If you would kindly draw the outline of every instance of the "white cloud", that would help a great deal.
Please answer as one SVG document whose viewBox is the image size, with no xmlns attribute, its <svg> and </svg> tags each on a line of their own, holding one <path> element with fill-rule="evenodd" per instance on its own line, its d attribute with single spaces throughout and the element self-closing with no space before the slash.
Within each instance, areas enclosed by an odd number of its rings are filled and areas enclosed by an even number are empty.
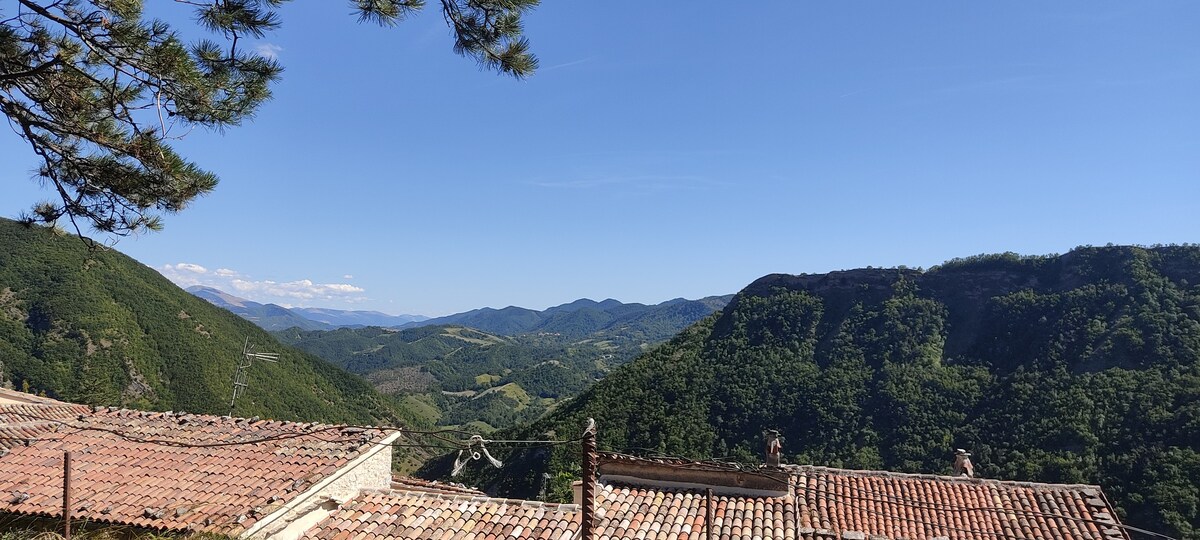
<svg viewBox="0 0 1200 540">
<path fill-rule="evenodd" d="M 254 49 L 257 54 L 272 60 L 277 60 L 280 54 L 284 49 L 280 46 L 266 42 L 255 45 Z"/>
<path fill-rule="evenodd" d="M 256 280 L 235 270 L 227 268 L 219 268 L 211 272 L 203 266 L 190 263 L 164 264 L 157 269 L 160 273 L 181 287 L 200 285 L 216 288 L 258 302 L 286 305 L 311 305 L 315 302 L 328 301 L 347 303 L 355 303 L 368 300 L 363 294 L 366 289 L 347 283 L 319 283 L 309 279 L 300 279 L 283 282 L 272 280 Z M 353 277 L 347 274 L 346 279 Z"/>
<path fill-rule="evenodd" d="M 250 296 L 263 296 L 304 300 L 322 299 L 327 300 L 337 299 L 342 300 L 348 300 L 347 295 L 361 293 L 365 290 L 354 285 L 339 283 L 316 283 L 308 279 L 304 279 L 280 283 L 272 280 L 255 281 L 238 278 L 234 278 L 228 283 L 239 293 L 244 293 Z"/>
<path fill-rule="evenodd" d="M 189 263 L 179 263 L 177 264 L 166 264 L 159 268 L 159 272 L 172 281 L 182 287 L 189 287 L 197 285 L 203 285 L 208 271 L 206 268 L 200 265 Z"/>
<path fill-rule="evenodd" d="M 201 274 L 207 273 L 209 271 L 203 266 L 190 263 L 179 263 L 175 265 L 165 265 L 166 268 L 186 272 Z"/>
<path fill-rule="evenodd" d="M 343 279 L 347 279 L 347 280 L 355 278 L 354 277 L 354 276 L 350 274 L 346 274 L 342 276 Z"/>
</svg>

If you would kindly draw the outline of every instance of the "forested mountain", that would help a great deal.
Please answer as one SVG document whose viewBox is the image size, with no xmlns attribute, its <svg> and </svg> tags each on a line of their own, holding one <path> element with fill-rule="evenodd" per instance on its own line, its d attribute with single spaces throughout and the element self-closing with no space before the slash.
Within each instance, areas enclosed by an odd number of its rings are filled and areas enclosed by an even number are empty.
<svg viewBox="0 0 1200 540">
<path fill-rule="evenodd" d="M 597 418 L 601 449 L 758 461 L 764 429 L 782 430 L 786 462 L 947 474 L 955 447 L 973 451 L 977 476 L 1049 482 L 1101 484 L 1129 524 L 1185 538 L 1200 538 L 1200 247 L 1145 248 L 1129 247 L 1079 248 L 1063 256 L 1024 257 L 1008 254 L 954 260 L 930 270 L 870 269 L 797 276 L 770 274 L 739 293 L 722 313 L 704 320 L 661 347 L 616 370 L 579 397 L 534 424 L 511 433 L 515 438 L 536 437 L 553 429 L 562 439 L 578 435 L 587 416 Z M 541 471 L 552 472 L 555 493 L 563 493 L 578 461 L 576 445 L 509 455 L 502 471 L 476 469 L 473 480 L 495 492 L 529 495 Z"/>
<path fill-rule="evenodd" d="M 29 227 L 0 218 L 0 383 L 66 400 L 92 404 L 222 414 L 227 414 L 235 365 L 246 339 L 260 350 L 281 353 L 278 364 L 255 362 L 248 375 L 249 392 L 238 401 L 235 414 L 283 419 L 394 423 L 401 409 L 392 399 L 379 395 L 366 382 L 314 356 L 278 343 L 270 334 L 231 313 L 183 291 L 155 271 L 114 250 L 98 246 L 91 249 L 76 236 L 40 226 Z"/>
<path fill-rule="evenodd" d="M 697 300 L 675 299 L 654 305 L 623 303 L 609 298 L 600 302 L 584 299 L 539 311 L 512 306 L 501 309 L 483 308 L 457 314 L 406 324 L 404 328 L 434 325 L 461 325 L 495 334 L 508 335 L 535 333 L 557 334 L 568 339 L 575 339 L 597 334 L 620 336 L 635 340 L 654 342 L 665 340 L 687 325 L 726 305 L 733 295 L 707 297 Z"/>
</svg>

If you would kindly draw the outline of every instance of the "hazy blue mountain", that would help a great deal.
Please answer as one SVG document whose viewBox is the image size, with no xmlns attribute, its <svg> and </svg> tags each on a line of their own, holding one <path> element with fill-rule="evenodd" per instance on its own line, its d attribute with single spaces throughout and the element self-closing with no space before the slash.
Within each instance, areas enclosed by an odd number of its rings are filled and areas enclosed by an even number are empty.
<svg viewBox="0 0 1200 540">
<path fill-rule="evenodd" d="M 409 314 L 391 315 L 376 311 L 342 310 L 324 308 L 296 307 L 289 310 L 308 319 L 335 327 L 353 327 L 366 326 L 397 327 L 409 323 L 427 320 L 426 316 Z"/>
<path fill-rule="evenodd" d="M 294 327 L 298 327 L 305 330 L 322 330 L 331 329 L 336 326 L 310 319 L 294 311 L 275 304 L 262 304 L 234 296 L 214 288 L 202 286 L 193 286 L 184 290 L 215 305 L 230 311 L 268 331 L 276 331 Z"/>
<path fill-rule="evenodd" d="M 295 327 L 305 330 L 325 330 L 344 327 L 364 327 L 368 326 L 397 327 L 409 323 L 423 321 L 429 318 L 419 315 L 391 315 L 375 311 L 358 311 L 301 307 L 287 308 L 274 304 L 264 304 L 238 297 L 211 287 L 201 286 L 195 286 L 185 289 L 190 293 L 206 300 L 215 305 L 233 312 L 269 331 L 277 331 Z"/>
</svg>

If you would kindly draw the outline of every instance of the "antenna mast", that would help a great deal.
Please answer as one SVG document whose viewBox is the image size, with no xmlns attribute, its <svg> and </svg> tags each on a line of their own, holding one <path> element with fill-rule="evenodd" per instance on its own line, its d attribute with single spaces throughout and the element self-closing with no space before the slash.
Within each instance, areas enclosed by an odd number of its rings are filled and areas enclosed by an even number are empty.
<svg viewBox="0 0 1200 540">
<path fill-rule="evenodd" d="M 264 353 L 254 352 L 254 346 L 249 343 L 248 336 L 245 341 L 241 357 L 238 362 L 237 369 L 234 377 L 232 395 L 230 405 L 229 417 L 233 415 L 235 405 L 237 398 L 244 394 L 248 386 L 247 379 L 248 371 L 255 359 L 274 363 L 278 363 L 279 353 Z"/>
</svg>

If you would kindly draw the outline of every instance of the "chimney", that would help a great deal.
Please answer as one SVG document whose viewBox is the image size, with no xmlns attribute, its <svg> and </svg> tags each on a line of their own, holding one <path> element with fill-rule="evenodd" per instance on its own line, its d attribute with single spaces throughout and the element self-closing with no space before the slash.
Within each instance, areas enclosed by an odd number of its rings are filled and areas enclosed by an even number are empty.
<svg viewBox="0 0 1200 540">
<path fill-rule="evenodd" d="M 778 430 L 769 430 L 765 435 L 765 465 L 768 467 L 780 467 L 781 463 L 781 451 L 782 447 Z"/>
<path fill-rule="evenodd" d="M 973 477 L 973 465 L 970 459 L 971 454 L 963 449 L 956 449 L 955 459 L 953 465 L 953 475 L 958 476 Z"/>
<path fill-rule="evenodd" d="M 577 481 L 573 481 L 571 485 L 573 497 L 572 501 L 574 505 L 582 505 L 582 496 L 583 482 L 578 480 Z"/>
</svg>

